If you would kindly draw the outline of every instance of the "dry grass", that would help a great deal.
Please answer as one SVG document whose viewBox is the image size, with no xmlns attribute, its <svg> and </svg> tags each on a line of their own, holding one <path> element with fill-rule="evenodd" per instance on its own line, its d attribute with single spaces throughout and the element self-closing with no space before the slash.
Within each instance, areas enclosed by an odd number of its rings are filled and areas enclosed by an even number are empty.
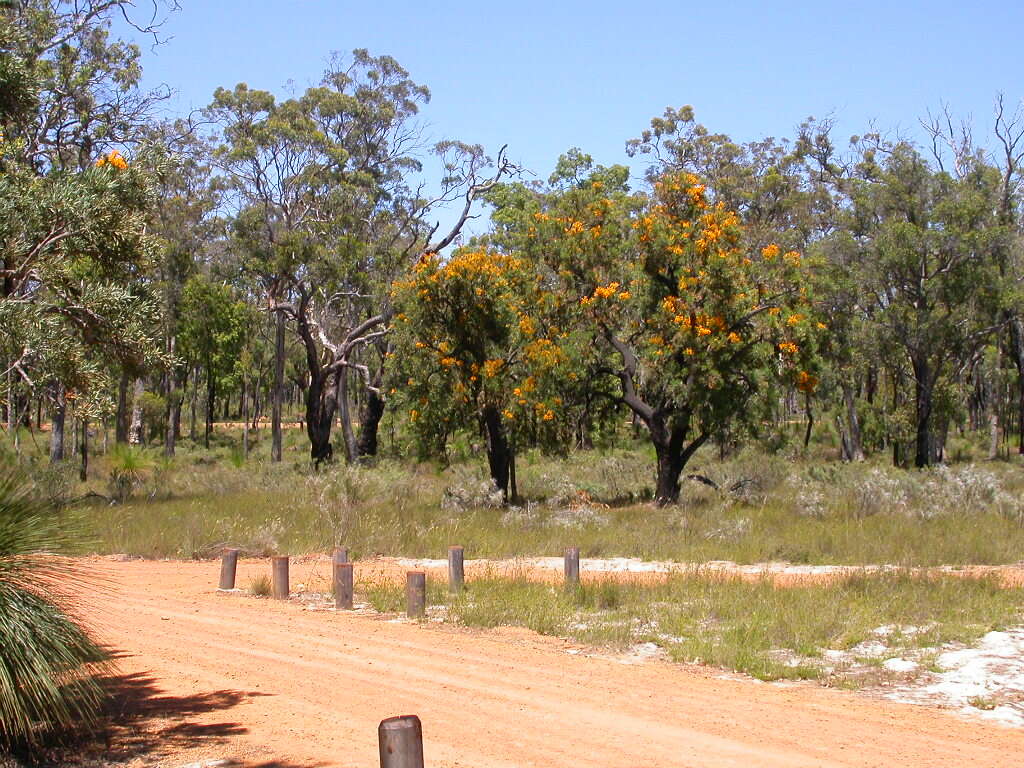
<svg viewBox="0 0 1024 768">
<path fill-rule="evenodd" d="M 911 654 L 926 671 L 935 654 L 929 650 L 951 642 L 970 643 L 989 631 L 1022 621 L 1024 589 L 1002 589 L 995 581 L 986 579 L 920 578 L 904 574 L 867 575 L 835 584 L 780 587 L 768 582 L 710 579 L 698 571 L 673 577 L 661 585 L 600 581 L 573 589 L 521 579 L 489 578 L 473 580 L 459 596 L 450 595 L 441 581 L 428 585 L 429 604 L 445 606 L 444 620 L 475 627 L 523 626 L 543 634 L 567 637 L 592 646 L 623 650 L 642 643 L 654 643 L 676 661 L 703 663 L 735 670 L 766 680 L 805 678 L 850 687 L 892 676 L 882 665 L 886 659 Z M 405 603 L 401 585 L 391 581 L 374 581 L 359 586 L 369 603 L 381 612 L 401 612 Z M 844 661 L 836 662 L 825 651 L 844 651 Z"/>
</svg>

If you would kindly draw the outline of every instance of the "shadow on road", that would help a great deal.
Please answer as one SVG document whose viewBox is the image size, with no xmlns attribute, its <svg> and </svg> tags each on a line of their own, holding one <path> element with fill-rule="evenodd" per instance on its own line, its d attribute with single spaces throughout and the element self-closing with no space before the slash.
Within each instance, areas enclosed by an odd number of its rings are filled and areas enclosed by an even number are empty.
<svg viewBox="0 0 1024 768">
<path fill-rule="evenodd" d="M 118 760 L 159 752 L 173 752 L 225 743 L 229 737 L 246 733 L 247 729 L 232 717 L 212 723 L 207 716 L 197 722 L 197 716 L 232 709 L 250 698 L 267 694 L 234 690 L 200 691 L 187 695 L 166 695 L 155 678 L 145 673 L 110 675 L 102 680 L 111 696 L 106 708 L 107 731 L 104 735 L 109 749 L 118 753 Z"/>
<path fill-rule="evenodd" d="M 196 692 L 185 695 L 167 694 L 157 678 L 147 672 L 121 673 L 114 671 L 98 678 L 109 694 L 99 726 L 91 732 L 73 731 L 62 734 L 35 766 L 61 766 L 65 768 L 105 768 L 111 765 L 169 765 L 190 768 L 227 768 L 234 766 L 249 768 L 320 768 L 326 763 L 299 763 L 261 753 L 257 745 L 233 740 L 248 733 L 235 708 L 253 698 L 273 695 L 265 692 L 228 689 Z M 126 655 L 110 649 L 110 659 L 115 663 Z M 0 768 L 9 768 L 4 752 L 0 752 Z"/>
</svg>

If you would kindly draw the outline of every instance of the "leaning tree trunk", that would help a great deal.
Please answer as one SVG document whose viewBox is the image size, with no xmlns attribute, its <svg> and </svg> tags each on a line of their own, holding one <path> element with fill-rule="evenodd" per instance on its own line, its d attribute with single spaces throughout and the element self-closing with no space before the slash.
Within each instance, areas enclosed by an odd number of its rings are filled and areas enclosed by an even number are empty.
<svg viewBox="0 0 1024 768">
<path fill-rule="evenodd" d="M 285 318 L 283 312 L 278 312 L 276 318 L 274 360 L 274 379 L 272 393 L 272 434 L 271 457 L 272 462 L 282 462 L 282 424 L 281 426 L 285 354 Z"/>
<path fill-rule="evenodd" d="M 56 383 L 54 394 L 54 402 L 51 413 L 50 456 L 50 464 L 58 463 L 64 459 L 64 447 L 66 408 L 66 393 L 62 384 Z"/>
<path fill-rule="evenodd" d="M 487 453 L 490 475 L 496 486 L 501 492 L 504 502 L 509 502 L 509 488 L 512 453 L 501 423 L 501 416 L 499 411 L 495 406 L 489 405 L 484 407 L 481 415 L 481 419 L 487 443 Z"/>
</svg>

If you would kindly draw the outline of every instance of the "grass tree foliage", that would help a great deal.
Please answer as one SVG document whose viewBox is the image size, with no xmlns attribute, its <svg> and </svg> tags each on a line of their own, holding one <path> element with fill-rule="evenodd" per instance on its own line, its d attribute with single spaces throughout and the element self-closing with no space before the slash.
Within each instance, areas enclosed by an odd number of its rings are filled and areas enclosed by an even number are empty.
<svg viewBox="0 0 1024 768">
<path fill-rule="evenodd" d="M 50 553 L 67 545 L 71 537 L 55 523 L 52 510 L 34 499 L 32 487 L 6 466 L 0 468 L 0 648 L 0 749 L 33 752 L 62 730 L 88 723 L 97 716 L 103 693 L 91 673 L 91 666 L 103 663 L 105 654 L 67 612 L 66 580 L 76 578 L 76 568 L 68 561 Z"/>
</svg>

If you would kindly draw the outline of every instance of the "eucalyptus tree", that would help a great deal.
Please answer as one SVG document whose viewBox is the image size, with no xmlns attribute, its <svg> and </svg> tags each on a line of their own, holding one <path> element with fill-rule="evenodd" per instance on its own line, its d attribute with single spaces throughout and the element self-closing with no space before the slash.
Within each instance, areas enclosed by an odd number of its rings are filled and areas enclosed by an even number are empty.
<svg viewBox="0 0 1024 768">
<path fill-rule="evenodd" d="M 191 370 L 179 359 L 177 339 L 182 320 L 182 295 L 188 279 L 213 259 L 215 248 L 224 241 L 224 221 L 218 214 L 220 191 L 213 177 L 210 161 L 213 149 L 209 142 L 200 137 L 189 121 L 179 120 L 153 126 L 151 140 L 165 148 L 170 157 L 167 169 L 158 180 L 157 193 L 149 221 L 149 229 L 158 245 L 153 275 L 161 299 L 163 322 L 163 348 L 172 364 L 163 374 L 162 393 L 166 401 L 164 448 L 166 456 L 173 456 L 180 429 L 183 396 Z M 125 392 L 130 376 L 138 373 L 125 366 L 119 391 Z M 126 410 L 119 402 L 119 414 Z"/>
<path fill-rule="evenodd" d="M 269 310 L 278 316 L 277 390 L 283 378 L 284 322 L 291 320 L 304 351 L 310 380 L 306 393 L 306 427 L 315 464 L 332 458 L 331 427 L 336 414 L 341 417 L 347 459 L 354 460 L 362 448 L 372 451 L 384 397 L 380 388 L 391 308 L 390 283 L 423 252 L 452 244 L 467 219 L 472 200 L 490 186 L 479 176 L 490 161 L 480 148 L 445 141 L 434 148 L 445 157 L 448 173 L 438 198 L 428 200 L 410 180 L 422 167 L 416 154 L 422 149 L 416 115 L 430 94 L 389 56 L 374 57 L 358 49 L 347 64 L 335 59 L 321 85 L 280 103 L 270 94 L 239 85 L 232 91 L 218 90 L 207 114 L 223 129 L 224 142 L 216 158 L 234 184 L 237 207 L 232 230 L 242 270 L 258 276 Z M 424 221 L 433 204 L 462 194 L 465 208 L 451 232 L 435 241 Z M 351 425 L 349 373 L 361 381 L 376 408 L 364 422 L 363 440 L 357 441 Z M 496 173 L 505 173 L 509 164 L 501 157 Z M 378 350 L 372 368 L 365 351 Z"/>
<path fill-rule="evenodd" d="M 0 39 L 4 72 L 21 83 L 4 102 L 3 114 L 2 239 L 3 307 L 11 347 L 18 350 L 7 365 L 29 389 L 50 391 L 55 429 L 51 432 L 51 458 L 58 461 L 63 456 L 63 422 L 68 392 L 88 394 L 94 407 L 104 367 L 116 359 L 145 357 L 151 346 L 156 311 L 143 286 L 148 246 L 142 214 L 151 202 L 153 171 L 160 169 L 159 155 L 142 146 L 142 130 L 152 107 L 164 94 L 141 91 L 138 47 L 110 38 L 111 19 L 118 14 L 130 19 L 131 3 L 95 0 L 72 2 L 28 0 L 0 6 Z M 130 161 L 120 152 L 135 147 Z M 152 33 L 155 26 L 136 26 Z"/>
<path fill-rule="evenodd" d="M 1019 287 L 1024 268 L 1024 216 L 1021 191 L 1024 180 L 1024 107 L 1019 103 L 1014 107 L 1008 105 L 1004 96 L 1000 93 L 995 100 L 989 141 L 977 141 L 970 121 L 956 121 L 948 105 L 920 122 L 931 140 L 931 153 L 937 167 L 960 179 L 974 172 L 980 163 L 991 166 L 992 172 L 998 174 L 998 181 L 993 191 L 997 225 L 1003 229 L 1003 237 L 995 241 L 991 256 L 998 266 L 1006 291 L 1006 300 L 1003 312 L 1004 327 L 994 341 L 994 372 L 997 376 L 1004 358 L 1008 356 L 1015 371 L 1017 388 L 1016 419 L 1018 431 L 1018 451 L 1024 454 L 1024 318 L 1024 296 Z M 988 397 L 992 435 L 991 444 L 995 447 L 998 436 L 998 405 L 993 397 Z"/>
<path fill-rule="evenodd" d="M 851 307 L 893 376 L 895 431 L 891 436 L 896 463 L 905 462 L 900 446 L 906 440 L 913 443 L 913 463 L 920 468 L 941 460 L 948 417 L 939 407 L 950 399 L 943 394 L 965 373 L 1005 319 L 1006 287 L 996 255 L 1009 234 L 996 217 L 1000 175 L 979 156 L 965 159 L 961 171 L 953 174 L 933 167 L 919 149 L 906 142 L 889 142 L 876 135 L 854 138 L 855 162 L 839 184 L 835 185 L 845 256 L 841 266 L 852 297 Z M 906 434 L 898 428 L 904 376 L 912 386 Z"/>
<path fill-rule="evenodd" d="M 202 369 L 206 379 L 206 412 L 203 444 L 208 448 L 214 420 L 214 410 L 217 400 L 219 386 L 234 375 L 243 362 L 241 358 L 251 318 L 245 303 L 240 300 L 230 286 L 210 280 L 207 276 L 196 274 L 187 281 L 182 291 L 180 311 L 180 346 L 178 353 L 184 361 Z"/>
</svg>

